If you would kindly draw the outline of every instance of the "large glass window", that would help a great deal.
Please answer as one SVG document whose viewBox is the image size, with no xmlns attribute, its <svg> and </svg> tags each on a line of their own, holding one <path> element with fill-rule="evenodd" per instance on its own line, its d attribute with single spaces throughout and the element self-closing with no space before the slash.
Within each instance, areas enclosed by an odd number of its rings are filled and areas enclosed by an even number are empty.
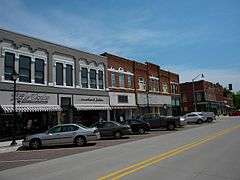
<svg viewBox="0 0 240 180">
<path fill-rule="evenodd" d="M 35 62 L 35 83 L 37 83 L 44 84 L 44 60 L 42 59 L 37 59 L 36 57 Z"/>
<path fill-rule="evenodd" d="M 66 67 L 66 86 L 73 86 L 73 72 L 72 65 L 67 64 Z"/>
<path fill-rule="evenodd" d="M 114 87 L 116 86 L 116 77 L 114 72 L 112 72 L 111 75 L 111 86 Z"/>
<path fill-rule="evenodd" d="M 30 84 L 31 80 L 31 58 L 27 56 L 24 56 L 20 55 L 19 58 L 19 81 L 22 82 L 29 82 Z"/>
<path fill-rule="evenodd" d="M 63 64 L 61 63 L 56 63 L 56 85 L 63 85 Z"/>
<path fill-rule="evenodd" d="M 125 75 L 123 74 L 119 74 L 119 86 L 121 87 L 125 87 Z"/>
<path fill-rule="evenodd" d="M 124 95 L 118 95 L 118 103 L 128 103 L 128 96 Z"/>
<path fill-rule="evenodd" d="M 97 88 L 96 79 L 96 70 L 92 69 L 90 71 L 90 88 L 95 88 L 96 89 Z"/>
<path fill-rule="evenodd" d="M 6 52 L 5 54 L 4 67 L 4 76 L 5 80 L 12 80 L 12 75 L 14 71 L 15 61 L 15 54 Z"/>
<path fill-rule="evenodd" d="M 88 69 L 86 68 L 82 68 L 81 71 L 81 84 L 83 88 L 88 88 Z"/>
<path fill-rule="evenodd" d="M 99 70 L 98 73 L 98 83 L 99 89 L 103 89 L 104 88 L 104 84 L 102 83 L 104 83 L 103 78 L 103 71 Z"/>
<path fill-rule="evenodd" d="M 133 79 L 132 75 L 128 75 L 128 88 L 132 88 Z"/>
</svg>

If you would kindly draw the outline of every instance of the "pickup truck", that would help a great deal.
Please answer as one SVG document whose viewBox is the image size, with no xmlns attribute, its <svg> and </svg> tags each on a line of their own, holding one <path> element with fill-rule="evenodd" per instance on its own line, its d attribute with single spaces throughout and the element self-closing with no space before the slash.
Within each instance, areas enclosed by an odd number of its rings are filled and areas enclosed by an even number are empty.
<svg viewBox="0 0 240 180">
<path fill-rule="evenodd" d="M 176 127 L 180 126 L 180 117 L 166 116 L 162 116 L 158 114 L 145 114 L 143 115 L 138 117 L 139 119 L 144 121 L 150 124 L 150 127 L 151 129 L 164 128 L 168 130 L 175 130 Z"/>
</svg>

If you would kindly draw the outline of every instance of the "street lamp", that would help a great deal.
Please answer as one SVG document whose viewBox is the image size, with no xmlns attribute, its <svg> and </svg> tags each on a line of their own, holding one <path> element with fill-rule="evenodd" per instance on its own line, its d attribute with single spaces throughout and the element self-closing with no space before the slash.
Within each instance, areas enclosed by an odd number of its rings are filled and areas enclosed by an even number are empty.
<svg viewBox="0 0 240 180">
<path fill-rule="evenodd" d="M 16 112 L 16 80 L 18 79 L 19 75 L 14 69 L 14 72 L 12 74 L 12 79 L 14 83 L 13 94 L 13 108 L 14 120 L 13 124 L 12 137 L 12 141 L 10 145 L 13 146 L 17 145 L 16 138 L 16 119 L 17 121 Z"/>
<path fill-rule="evenodd" d="M 194 80 L 195 80 L 199 77 L 201 76 L 201 78 L 204 78 L 204 74 L 198 74 L 197 76 L 192 79 L 192 85 L 193 91 L 194 105 L 194 110 L 196 113 L 197 109 L 196 98 L 195 93 L 195 89 Z"/>
</svg>

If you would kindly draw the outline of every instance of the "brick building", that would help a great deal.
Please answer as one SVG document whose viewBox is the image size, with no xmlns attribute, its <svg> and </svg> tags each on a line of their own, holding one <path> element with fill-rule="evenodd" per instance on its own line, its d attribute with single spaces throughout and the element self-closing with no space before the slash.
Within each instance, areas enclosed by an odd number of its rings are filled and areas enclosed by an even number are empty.
<svg viewBox="0 0 240 180">
<path fill-rule="evenodd" d="M 119 121 L 121 118 L 124 119 L 131 118 L 137 107 L 136 104 L 135 90 L 134 71 L 134 63 L 136 62 L 120 57 L 108 53 L 104 53 L 101 55 L 107 57 L 108 66 L 107 70 L 108 76 L 109 89 L 110 105 L 112 109 L 110 117 L 111 117 L 111 120 L 115 120 Z"/>
<path fill-rule="evenodd" d="M 215 113 L 216 114 L 227 114 L 229 110 L 232 106 L 232 97 L 227 96 L 224 91 L 224 89 L 219 83 L 215 84 L 211 82 L 210 82 L 202 80 L 198 81 L 195 81 L 194 84 L 195 99 L 197 111 L 211 111 Z M 186 113 L 186 112 L 190 112 L 194 111 L 194 100 L 193 87 L 193 83 L 191 82 L 188 82 L 180 84 L 180 91 L 182 98 L 182 111 Z"/>
<path fill-rule="evenodd" d="M 107 57 L 108 65 L 108 80 L 109 88 L 110 104 L 112 108 L 111 115 L 113 119 L 118 121 L 121 116 L 123 119 L 130 118 L 135 115 L 138 115 L 144 113 L 158 113 L 164 115 L 168 115 L 172 114 L 177 115 L 180 113 L 180 107 L 179 82 L 179 76 L 176 74 L 167 71 L 161 70 L 159 66 L 148 62 L 144 63 L 137 62 L 133 60 L 126 59 L 109 53 L 103 53 L 102 55 Z M 123 102 L 121 98 L 126 100 Z"/>
</svg>

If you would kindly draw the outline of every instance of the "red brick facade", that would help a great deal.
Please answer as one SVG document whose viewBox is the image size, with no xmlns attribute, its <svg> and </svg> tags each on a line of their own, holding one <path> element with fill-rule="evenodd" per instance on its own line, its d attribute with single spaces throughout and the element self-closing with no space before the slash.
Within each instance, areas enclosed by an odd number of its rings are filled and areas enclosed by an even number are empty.
<svg viewBox="0 0 240 180">
<path fill-rule="evenodd" d="M 147 62 L 143 63 L 131 60 L 114 55 L 107 53 L 101 54 L 107 57 L 108 65 L 108 76 L 109 92 L 135 93 L 136 106 L 141 107 L 141 111 L 145 111 L 144 107 L 148 106 L 148 111 L 153 112 L 160 113 L 163 104 L 168 104 L 168 106 L 171 110 L 171 101 L 172 97 L 175 100 L 179 93 L 179 75 L 171 72 L 160 69 L 160 66 L 152 63 Z M 125 80 L 124 87 L 120 86 L 120 78 L 123 78 L 124 75 Z M 129 82 L 128 76 L 132 76 L 132 80 L 133 82 L 131 87 L 128 86 Z M 178 97 L 177 101 L 176 106 L 180 106 L 180 98 Z M 173 86 L 177 90 L 173 91 Z M 112 79 L 115 78 L 115 81 Z M 113 85 L 113 81 L 115 84 Z"/>
<path fill-rule="evenodd" d="M 197 105 L 197 111 L 212 111 L 218 114 L 222 113 L 226 113 L 227 109 L 228 106 L 232 106 L 232 99 L 228 97 L 225 97 L 224 93 L 224 89 L 220 84 L 216 84 L 206 81 L 202 80 L 200 81 L 195 81 L 194 83 L 195 101 Z M 180 84 L 180 91 L 182 98 L 182 111 L 185 112 L 189 112 L 194 111 L 194 102 L 193 87 L 193 83 L 191 82 L 188 82 Z"/>
</svg>

